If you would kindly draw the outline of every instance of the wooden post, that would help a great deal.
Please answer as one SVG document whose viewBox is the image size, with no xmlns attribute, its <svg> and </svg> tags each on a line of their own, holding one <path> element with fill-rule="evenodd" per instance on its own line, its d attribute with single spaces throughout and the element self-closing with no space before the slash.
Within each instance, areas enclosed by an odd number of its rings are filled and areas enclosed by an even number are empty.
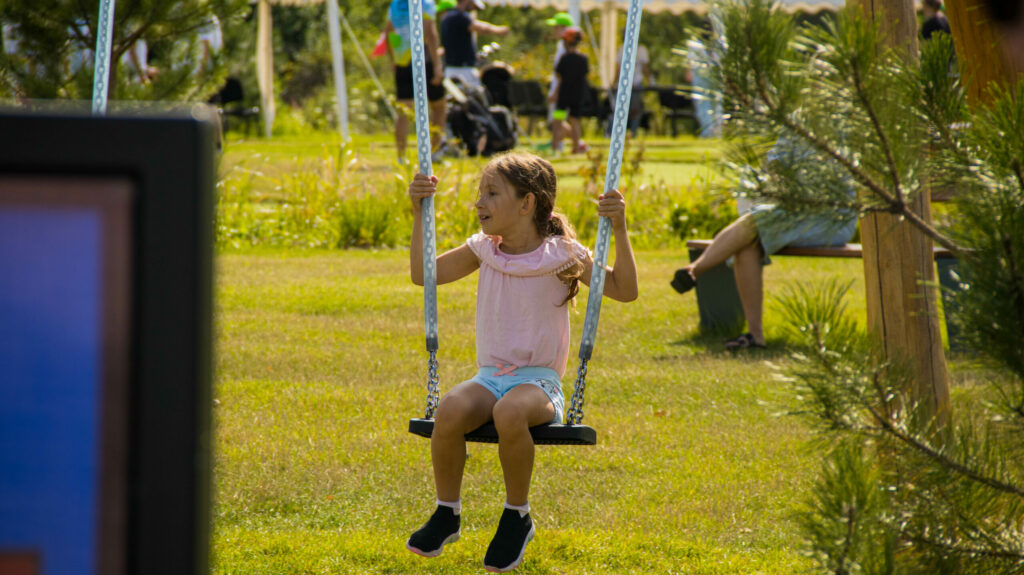
<svg viewBox="0 0 1024 575">
<path fill-rule="evenodd" d="M 938 321 L 932 241 L 910 223 L 893 214 L 875 213 L 862 218 L 861 225 L 869 329 L 884 342 L 887 357 L 906 360 L 914 376 L 913 389 L 909 390 L 911 399 L 917 402 L 924 420 L 934 419 L 936 425 L 942 428 L 948 421 L 950 411 L 948 377 Z M 882 30 L 884 44 L 880 49 L 890 48 L 917 54 L 917 22 L 913 0 L 851 0 L 861 8 L 866 18 L 879 24 Z M 912 209 L 930 222 L 930 198 L 926 192 L 913 197 Z"/>
<path fill-rule="evenodd" d="M 968 80 L 968 101 L 972 104 L 980 104 L 988 101 L 987 89 L 993 82 L 1002 83 L 1010 81 L 1013 76 L 1014 63 L 1009 61 L 1007 52 L 1000 49 L 1002 40 L 999 33 L 990 18 L 983 0 L 949 0 L 945 7 L 950 26 L 958 59 Z M 1017 58 L 1024 58 L 1024 55 L 1017 54 Z"/>
<path fill-rule="evenodd" d="M 274 91 L 272 14 L 269 0 L 259 0 L 258 9 L 258 31 L 256 52 L 257 70 L 257 76 L 260 93 L 261 109 L 263 120 L 265 137 L 269 139 L 272 134 L 273 125 L 276 113 Z"/>
<path fill-rule="evenodd" d="M 332 56 L 332 67 L 335 85 L 336 105 L 336 111 L 338 118 L 342 149 L 349 140 L 348 109 L 346 77 L 345 72 L 340 29 L 338 2 L 334 0 L 327 0 L 328 8 L 328 27 Z"/>
<path fill-rule="evenodd" d="M 610 88 L 616 69 L 616 59 L 618 48 L 618 11 L 614 2 L 606 1 L 601 6 L 601 29 L 599 73 L 604 88 Z"/>
</svg>

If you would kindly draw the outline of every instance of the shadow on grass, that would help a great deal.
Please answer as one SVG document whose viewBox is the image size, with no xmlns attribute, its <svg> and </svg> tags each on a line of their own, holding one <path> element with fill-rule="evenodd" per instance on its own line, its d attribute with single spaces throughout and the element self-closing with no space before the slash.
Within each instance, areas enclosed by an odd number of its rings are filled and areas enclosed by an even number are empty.
<svg viewBox="0 0 1024 575">
<path fill-rule="evenodd" d="M 766 348 L 746 348 L 731 350 L 725 348 L 725 342 L 736 337 L 741 331 L 726 332 L 721 330 L 713 331 L 698 331 L 689 333 L 678 339 L 669 343 L 674 346 L 702 349 L 713 356 L 724 356 L 747 357 L 767 359 L 782 357 L 788 357 L 794 350 L 787 340 L 779 338 L 766 338 Z"/>
</svg>

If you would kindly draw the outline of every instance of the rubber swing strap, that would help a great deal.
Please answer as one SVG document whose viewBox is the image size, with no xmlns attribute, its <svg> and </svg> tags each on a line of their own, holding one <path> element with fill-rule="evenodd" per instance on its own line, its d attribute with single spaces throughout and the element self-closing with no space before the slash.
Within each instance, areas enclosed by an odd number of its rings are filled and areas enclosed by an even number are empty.
<svg viewBox="0 0 1024 575">
<path fill-rule="evenodd" d="M 635 67 L 635 63 L 642 12 L 641 0 L 630 0 L 624 36 L 619 78 L 615 97 L 614 112 L 604 190 L 608 192 L 617 189 L 622 162 Z M 586 315 L 579 352 L 580 366 L 566 422 L 575 425 L 582 421 L 587 363 L 591 357 L 595 343 L 605 281 L 605 266 L 607 262 L 611 235 L 611 220 L 606 217 L 600 217 L 594 254 L 594 261 L 591 278 Z"/>
<path fill-rule="evenodd" d="M 428 366 L 428 394 L 426 412 L 426 419 L 433 418 L 439 398 L 437 367 L 438 331 L 436 266 L 436 239 L 433 197 L 421 201 L 421 207 L 424 291 L 424 304 L 426 348 L 430 355 Z M 428 176 L 432 175 L 431 146 L 425 65 L 422 0 L 408 0 L 410 18 L 411 48 L 411 66 L 413 75 L 414 103 L 418 167 L 418 172 Z"/>
</svg>

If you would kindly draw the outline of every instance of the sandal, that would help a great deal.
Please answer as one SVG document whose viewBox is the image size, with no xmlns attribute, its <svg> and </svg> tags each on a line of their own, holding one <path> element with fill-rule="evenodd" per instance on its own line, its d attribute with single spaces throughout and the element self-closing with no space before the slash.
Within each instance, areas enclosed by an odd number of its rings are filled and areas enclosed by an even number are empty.
<svg viewBox="0 0 1024 575">
<path fill-rule="evenodd" d="M 676 270 L 676 271 L 670 284 L 678 293 L 683 294 L 694 288 L 696 284 L 696 280 L 688 269 L 684 268 Z"/>
<path fill-rule="evenodd" d="M 765 349 L 767 345 L 756 342 L 752 335 L 748 332 L 733 339 L 729 340 L 724 343 L 726 349 L 732 351 L 743 349 Z"/>
</svg>

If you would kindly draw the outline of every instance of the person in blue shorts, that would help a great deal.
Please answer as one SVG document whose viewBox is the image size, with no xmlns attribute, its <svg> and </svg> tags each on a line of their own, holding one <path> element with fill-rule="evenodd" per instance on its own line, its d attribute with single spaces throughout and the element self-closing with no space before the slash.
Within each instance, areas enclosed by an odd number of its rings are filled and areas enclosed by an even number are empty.
<svg viewBox="0 0 1024 575">
<path fill-rule="evenodd" d="M 763 348 L 765 344 L 762 321 L 763 307 L 763 266 L 772 263 L 769 256 L 785 247 L 815 247 L 843 245 L 853 238 L 857 224 L 857 214 L 853 211 L 839 210 L 827 215 L 795 215 L 769 204 L 755 204 L 751 209 L 716 235 L 712 242 L 697 260 L 676 271 L 670 284 L 680 294 L 686 293 L 694 287 L 702 274 L 731 259 L 737 288 L 748 326 L 747 332 L 725 343 L 726 349 Z M 775 162 L 787 162 L 809 153 L 786 138 L 781 138 L 766 158 L 768 169 Z M 848 179 L 842 176 L 837 168 L 832 172 L 834 185 L 842 186 L 852 195 L 854 191 Z"/>
</svg>

